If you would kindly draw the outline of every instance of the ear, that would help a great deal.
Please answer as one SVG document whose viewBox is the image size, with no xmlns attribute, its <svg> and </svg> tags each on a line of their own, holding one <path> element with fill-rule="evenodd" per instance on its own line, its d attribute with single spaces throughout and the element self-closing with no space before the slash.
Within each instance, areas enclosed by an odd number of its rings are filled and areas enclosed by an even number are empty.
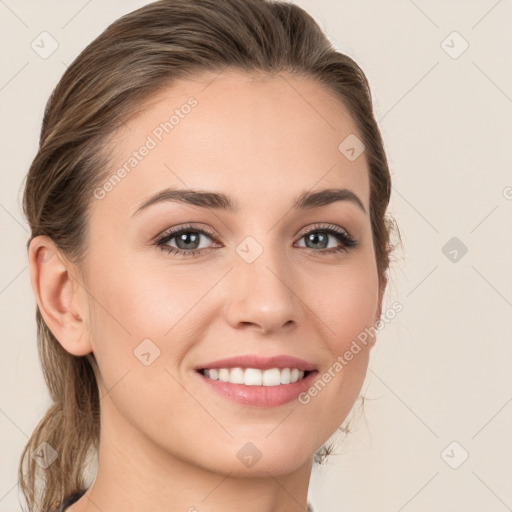
<svg viewBox="0 0 512 512">
<path fill-rule="evenodd" d="M 77 280 L 79 275 L 78 270 L 63 256 L 54 243 L 49 237 L 40 235 L 33 238 L 30 243 L 28 251 L 29 264 L 32 288 L 41 314 L 47 326 L 65 350 L 76 356 L 82 356 L 92 352 L 90 341 L 87 328 L 88 312 L 86 292 Z"/>
</svg>

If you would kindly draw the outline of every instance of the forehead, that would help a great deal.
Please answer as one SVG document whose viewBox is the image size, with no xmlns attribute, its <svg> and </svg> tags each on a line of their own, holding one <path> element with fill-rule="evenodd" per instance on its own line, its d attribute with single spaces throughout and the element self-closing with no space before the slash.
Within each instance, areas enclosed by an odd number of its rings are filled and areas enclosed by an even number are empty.
<svg viewBox="0 0 512 512">
<path fill-rule="evenodd" d="M 364 151 L 357 159 L 347 159 L 345 141 L 361 139 L 356 125 L 341 101 L 317 81 L 285 73 L 274 75 L 251 75 L 234 71 L 226 71 L 219 74 L 205 74 L 196 80 L 179 81 L 161 91 L 148 101 L 142 110 L 112 136 L 110 162 L 105 182 L 108 190 L 99 208 L 114 208 L 118 214 L 131 215 L 145 198 L 166 187 L 192 188 L 227 192 L 236 198 L 241 205 L 259 198 L 266 202 L 290 200 L 306 190 L 336 187 L 348 188 L 357 194 L 367 209 L 369 189 L 367 162 Z"/>
</svg>

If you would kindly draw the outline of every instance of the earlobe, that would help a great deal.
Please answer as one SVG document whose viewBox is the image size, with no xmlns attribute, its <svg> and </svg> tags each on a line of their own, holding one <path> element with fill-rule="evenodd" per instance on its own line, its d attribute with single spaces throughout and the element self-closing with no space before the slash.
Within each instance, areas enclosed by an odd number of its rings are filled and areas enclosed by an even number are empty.
<svg viewBox="0 0 512 512">
<path fill-rule="evenodd" d="M 31 240 L 28 252 L 29 264 L 32 288 L 41 314 L 48 327 L 65 350 L 76 356 L 83 356 L 93 351 L 86 328 L 87 311 L 86 310 L 85 291 L 76 280 L 76 269 L 68 262 L 63 257 L 53 241 L 49 237 L 40 235 Z"/>
</svg>

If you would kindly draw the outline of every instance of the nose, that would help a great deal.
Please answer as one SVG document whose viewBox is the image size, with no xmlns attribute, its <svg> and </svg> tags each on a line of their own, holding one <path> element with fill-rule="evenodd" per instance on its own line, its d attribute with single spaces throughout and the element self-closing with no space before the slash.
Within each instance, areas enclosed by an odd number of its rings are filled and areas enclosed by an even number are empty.
<svg viewBox="0 0 512 512">
<path fill-rule="evenodd" d="M 290 330 L 297 325 L 300 303 L 294 291 L 293 269 L 286 261 L 282 251 L 265 249 L 261 255 L 250 263 L 242 257 L 235 255 L 234 260 L 234 268 L 230 273 L 227 285 L 225 314 L 228 322 L 234 329 L 251 329 L 266 335 L 279 332 L 283 329 Z"/>
</svg>

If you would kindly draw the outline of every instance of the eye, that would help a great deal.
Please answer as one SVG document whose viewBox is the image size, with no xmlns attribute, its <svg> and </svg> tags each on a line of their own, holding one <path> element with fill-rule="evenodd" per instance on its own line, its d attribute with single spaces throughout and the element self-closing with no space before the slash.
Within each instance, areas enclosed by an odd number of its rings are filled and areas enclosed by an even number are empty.
<svg viewBox="0 0 512 512">
<path fill-rule="evenodd" d="M 335 225 L 322 225 L 316 224 L 310 228 L 300 237 L 306 240 L 306 247 L 315 249 L 315 245 L 319 246 L 320 251 L 313 251 L 325 254 L 330 254 L 342 251 L 349 252 L 350 249 L 357 246 L 356 240 L 345 230 Z M 339 242 L 339 244 L 329 247 L 329 238 L 333 238 Z"/>
<path fill-rule="evenodd" d="M 215 249 L 206 242 L 203 244 L 204 239 L 216 240 L 215 235 L 211 229 L 206 227 L 198 228 L 191 225 L 187 225 L 171 229 L 164 233 L 154 244 L 169 254 L 171 254 L 181 257 L 195 257 Z M 306 239 L 306 245 L 297 247 L 303 247 L 321 255 L 333 254 L 342 251 L 348 252 L 358 244 L 354 238 L 344 229 L 332 224 L 328 225 L 316 224 L 304 232 L 299 240 Z M 331 240 L 339 242 L 333 247 Z"/>
<path fill-rule="evenodd" d="M 201 246 L 201 238 L 207 238 L 212 239 L 214 235 L 208 228 L 198 228 L 188 225 L 175 228 L 165 233 L 157 240 L 155 245 L 168 252 L 168 254 L 173 254 L 181 256 L 195 256 L 213 249 L 207 247 Z M 176 247 L 169 244 L 175 241 Z"/>
</svg>

